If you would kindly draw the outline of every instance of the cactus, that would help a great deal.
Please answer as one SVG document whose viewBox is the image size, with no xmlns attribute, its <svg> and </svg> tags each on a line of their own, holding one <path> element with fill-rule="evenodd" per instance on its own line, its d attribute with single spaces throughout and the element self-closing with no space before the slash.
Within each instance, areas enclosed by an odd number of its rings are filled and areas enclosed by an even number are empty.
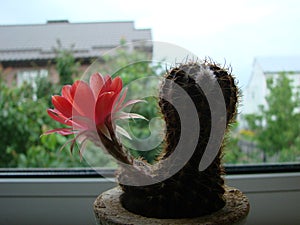
<svg viewBox="0 0 300 225">
<path fill-rule="evenodd" d="M 48 109 L 48 113 L 51 118 L 67 126 L 45 132 L 45 134 L 57 133 L 63 135 L 76 134 L 71 141 L 71 152 L 77 140 L 81 142 L 80 152 L 82 156 L 86 140 L 91 140 L 98 146 L 103 147 L 118 161 L 120 168 L 118 175 L 118 180 L 123 193 L 120 197 L 120 201 L 124 208 L 132 212 L 146 217 L 167 218 L 173 218 L 196 217 L 209 214 L 220 209 L 225 205 L 224 192 L 224 181 L 222 177 L 224 173 L 221 163 L 224 134 L 228 126 L 235 119 L 238 91 L 234 79 L 229 70 L 209 60 L 205 60 L 201 62 L 186 62 L 171 69 L 166 73 L 160 89 L 159 106 L 166 125 L 166 130 L 164 150 L 153 166 L 141 159 L 134 159 L 121 144 L 117 134 L 119 127 L 115 123 L 115 119 L 144 118 L 140 115 L 132 113 L 125 113 L 119 112 L 125 107 L 141 101 L 142 100 L 132 100 L 125 103 L 126 92 L 121 97 L 122 83 L 120 76 L 113 79 L 108 75 L 103 77 L 100 73 L 92 74 L 89 84 L 83 81 L 77 81 L 72 85 L 64 85 L 61 96 L 56 95 L 51 98 L 55 109 Z M 210 145 L 211 138 L 216 144 L 214 148 L 206 150 Z M 207 152 L 215 152 L 209 160 L 205 157 Z M 208 162 L 208 166 L 198 170 L 203 161 Z M 187 125 L 181 122 L 188 121 L 197 122 Z M 182 135 L 187 138 L 183 144 L 181 140 Z M 220 137 L 219 145 L 216 137 Z M 192 148 L 190 143 L 196 143 Z M 196 114 L 191 114 L 192 110 Z"/>
<path fill-rule="evenodd" d="M 211 121 L 212 113 L 206 95 L 200 87 L 199 82 L 205 85 L 210 84 L 210 92 L 214 92 L 215 88 L 221 88 L 224 99 L 214 99 L 214 104 L 218 104 L 218 101 L 225 101 L 227 116 L 217 118 L 219 123 L 225 122 L 227 128 L 230 123 L 234 120 L 236 113 L 236 108 L 238 97 L 238 91 L 234 79 L 229 70 L 209 60 L 205 60 L 202 62 L 188 62 L 177 66 L 166 72 L 164 79 L 165 79 L 160 88 L 160 96 L 159 105 L 164 119 L 166 123 L 165 147 L 156 164 L 151 167 L 141 160 L 138 163 L 143 165 L 139 171 L 121 171 L 119 175 L 120 185 L 123 191 L 120 199 L 122 206 L 133 213 L 148 217 L 163 218 L 173 218 L 196 217 L 212 213 L 220 209 L 225 205 L 224 192 L 224 181 L 222 177 L 224 171 L 221 162 L 224 144 L 222 144 L 211 164 L 203 171 L 199 171 L 199 164 L 204 153 L 211 131 Z M 140 186 L 128 185 L 126 181 L 139 177 L 136 179 L 147 179 L 147 176 L 154 176 L 161 164 L 172 154 L 178 143 L 181 132 L 180 121 L 180 117 L 177 111 L 171 103 L 165 98 L 176 100 L 181 98 L 176 91 L 175 85 L 178 85 L 184 89 L 193 102 L 197 110 L 200 126 L 200 131 L 196 148 L 192 156 L 178 172 L 164 180 L 153 184 Z M 184 98 L 180 107 L 185 108 Z M 172 82 L 165 82 L 168 80 Z"/>
</svg>

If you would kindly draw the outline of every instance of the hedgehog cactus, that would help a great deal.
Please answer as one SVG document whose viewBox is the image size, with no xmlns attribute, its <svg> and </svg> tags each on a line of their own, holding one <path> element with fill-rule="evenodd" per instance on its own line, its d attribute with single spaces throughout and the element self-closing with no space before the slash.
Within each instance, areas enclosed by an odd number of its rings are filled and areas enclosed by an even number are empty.
<svg viewBox="0 0 300 225">
<path fill-rule="evenodd" d="M 227 116 L 217 118 L 220 124 L 225 119 L 226 126 L 234 119 L 236 112 L 237 95 L 238 91 L 233 78 L 227 70 L 212 62 L 204 61 L 203 63 L 191 62 L 177 66 L 166 73 L 165 79 L 173 82 L 164 82 L 160 89 L 160 98 L 159 103 L 166 125 L 165 149 L 158 160 L 157 164 L 163 163 L 163 159 L 167 158 L 172 154 L 178 143 L 181 134 L 180 117 L 173 105 L 165 99 L 172 99 L 177 100 L 181 98 L 175 90 L 174 86 L 178 85 L 184 89 L 192 100 L 197 110 L 200 126 L 200 131 L 196 148 L 192 156 L 182 168 L 176 173 L 165 180 L 151 185 L 139 186 L 121 185 L 124 192 L 121 196 L 121 202 L 124 208 L 130 211 L 147 217 L 164 218 L 173 218 L 196 217 L 211 213 L 220 209 L 225 205 L 225 201 L 223 197 L 224 191 L 223 169 L 221 163 L 223 145 L 218 150 L 217 155 L 209 166 L 203 171 L 199 171 L 199 164 L 206 148 L 211 131 L 211 120 L 212 114 L 209 103 L 206 97 L 208 93 L 204 93 L 199 86 L 199 82 L 203 82 L 202 85 L 209 85 L 210 92 L 214 92 L 217 87 L 221 89 L 225 99 L 214 99 L 214 104 L 225 100 Z M 181 100 L 181 106 L 184 110 L 184 99 Z M 139 179 L 146 179 L 147 176 L 145 171 L 145 177 Z M 155 169 L 157 166 L 152 171 L 155 175 Z M 218 87 L 214 81 L 217 81 Z"/>
<path fill-rule="evenodd" d="M 123 193 L 120 197 L 121 204 L 129 211 L 146 217 L 167 218 L 173 218 L 196 217 L 209 214 L 220 209 L 225 205 L 224 192 L 224 181 L 222 177 L 224 173 L 221 162 L 224 134 L 229 124 L 235 118 L 238 92 L 234 79 L 228 70 L 213 62 L 206 60 L 202 62 L 188 62 L 177 66 L 167 72 L 160 88 L 159 105 L 166 124 L 166 133 L 164 145 L 164 150 L 158 158 L 155 164 L 151 165 L 141 159 L 136 159 L 131 156 L 122 145 L 116 134 L 118 128 L 113 121 L 117 118 L 121 119 L 128 118 L 144 118 L 136 114 L 118 114 L 122 108 L 140 101 L 136 100 L 123 104 L 125 97 L 119 94 L 123 84 L 118 77 L 113 80 L 109 77 L 103 77 L 99 74 L 92 76 L 89 85 L 84 83 L 83 88 L 79 88 L 78 84 L 65 87 L 61 97 L 54 96 L 54 102 L 55 109 L 48 111 L 50 116 L 59 122 L 74 128 L 60 128 L 45 133 L 47 134 L 55 132 L 63 135 L 78 134 L 72 141 L 72 148 L 79 135 L 84 141 L 90 139 L 106 149 L 109 154 L 116 158 L 120 166 L 118 180 Z M 74 92 L 83 90 L 78 97 L 89 95 L 91 104 L 77 102 Z M 197 122 L 186 127 L 181 121 L 190 119 L 191 102 L 196 113 L 192 119 Z M 198 169 L 206 158 L 205 153 L 211 150 L 215 152 L 204 170 Z M 111 113 L 106 110 L 105 119 L 99 110 L 103 110 L 109 102 Z M 212 142 L 216 142 L 215 149 L 206 149 L 213 135 Z M 179 144 L 183 133 L 189 139 L 184 143 Z M 72 104 L 76 111 L 79 115 L 71 116 Z M 213 137 L 216 132 L 221 140 L 219 144 Z M 80 108 L 89 105 L 96 107 L 90 110 Z M 195 147 L 191 148 L 188 142 L 195 142 Z M 89 112 L 87 116 L 79 112 Z M 97 122 L 96 127 L 90 124 Z M 174 154 L 178 149 L 179 155 Z M 92 83 L 98 80 L 97 85 Z M 212 105 L 221 107 L 212 108 Z"/>
</svg>

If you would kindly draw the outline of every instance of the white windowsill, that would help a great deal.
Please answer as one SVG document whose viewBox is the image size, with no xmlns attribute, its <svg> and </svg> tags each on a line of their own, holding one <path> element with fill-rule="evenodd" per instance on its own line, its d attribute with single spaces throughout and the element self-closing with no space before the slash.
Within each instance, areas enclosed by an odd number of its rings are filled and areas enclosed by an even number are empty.
<svg viewBox="0 0 300 225">
<path fill-rule="evenodd" d="M 92 204 L 98 194 L 115 186 L 117 184 L 109 182 L 107 179 L 95 178 L 51 178 L 47 179 L 43 178 L 8 178 L 6 179 L 0 179 L 0 212 L 1 224 L 29 224 L 33 225 L 38 224 L 70 224 L 74 225 L 79 224 L 95 224 L 93 213 Z M 253 174 L 245 175 L 228 175 L 225 177 L 227 185 L 238 188 L 248 196 L 251 206 L 248 224 L 300 224 L 298 213 L 300 206 L 300 172 L 298 173 Z"/>
</svg>

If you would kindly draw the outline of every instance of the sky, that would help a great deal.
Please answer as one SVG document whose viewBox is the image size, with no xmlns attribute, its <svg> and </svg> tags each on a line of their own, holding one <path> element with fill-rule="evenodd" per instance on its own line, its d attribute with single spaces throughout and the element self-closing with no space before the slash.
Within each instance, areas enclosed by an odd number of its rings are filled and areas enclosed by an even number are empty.
<svg viewBox="0 0 300 225">
<path fill-rule="evenodd" d="M 266 56 L 291 56 L 300 55 L 300 5 L 300 1 L 296 0 L 202 0 L 186 0 L 182 1 L 156 0 L 148 1 L 136 0 L 44 0 L 2 0 L 0 11 L 0 24 L 42 24 L 49 20 L 69 20 L 69 22 L 132 21 L 133 20 L 136 28 L 151 28 L 153 41 L 162 41 L 177 45 L 188 50 L 201 58 L 209 57 L 222 64 L 226 63 L 231 65 L 233 73 L 237 77 L 241 90 L 246 87 L 251 75 L 253 62 L 255 57 Z"/>
</svg>

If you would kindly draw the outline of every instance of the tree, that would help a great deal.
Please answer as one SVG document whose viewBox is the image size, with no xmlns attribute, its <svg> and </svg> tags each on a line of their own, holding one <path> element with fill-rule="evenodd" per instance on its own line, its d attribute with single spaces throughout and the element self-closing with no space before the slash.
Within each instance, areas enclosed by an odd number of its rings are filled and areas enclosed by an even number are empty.
<svg viewBox="0 0 300 225">
<path fill-rule="evenodd" d="M 25 83 L 19 87 L 15 86 L 9 87 L 6 83 L 0 71 L 0 131 L 1 129 L 0 144 L 1 157 L 0 160 L 0 167 L 58 167 L 83 166 L 87 164 L 80 163 L 79 157 L 71 158 L 67 151 L 61 153 L 57 150 L 68 140 L 64 137 L 46 136 L 41 137 L 41 134 L 47 130 L 55 128 L 55 123 L 47 114 L 46 109 L 50 107 L 49 95 L 57 90 L 57 87 L 45 78 L 39 78 L 37 81 L 37 88 L 36 93 L 32 91 L 31 84 Z M 32 98 L 34 94 L 38 98 Z"/>
<path fill-rule="evenodd" d="M 119 76 L 122 78 L 124 85 L 132 84 L 129 89 L 127 95 L 132 97 L 134 99 L 139 99 L 139 93 L 143 93 L 146 86 L 149 89 L 153 88 L 158 90 L 159 83 L 154 80 L 153 82 L 139 80 L 138 84 L 133 84 L 136 80 L 150 76 L 156 76 L 161 75 L 162 67 L 160 63 L 154 65 L 151 60 L 151 54 L 138 49 L 130 50 L 127 48 L 125 40 L 120 40 L 120 46 L 112 55 L 104 55 L 104 63 L 101 67 L 101 73 L 108 73 L 113 76 Z M 160 117 L 158 106 L 158 99 L 153 96 L 145 99 L 147 103 L 140 103 L 133 106 L 132 111 L 142 115 L 148 119 L 148 121 L 144 120 L 139 120 L 137 121 L 133 120 L 129 121 L 129 126 L 134 136 L 145 141 L 151 134 L 149 127 L 149 121 L 153 118 Z M 153 149 L 148 151 L 138 151 L 143 148 L 137 145 L 136 144 L 135 149 L 129 148 L 130 153 L 137 157 L 141 157 L 153 164 L 155 158 L 161 151 L 161 145 L 160 145 Z M 132 139 L 129 143 L 133 143 Z"/>
<path fill-rule="evenodd" d="M 0 141 L 0 150 L 2 154 L 0 160 L 0 167 L 83 167 L 88 166 L 91 161 L 95 164 L 106 167 L 115 165 L 112 161 L 103 154 L 99 152 L 99 148 L 94 148 L 85 156 L 89 159 L 80 161 L 79 154 L 73 154 L 72 158 L 67 148 L 62 151 L 58 150 L 68 141 L 67 137 L 62 137 L 58 135 L 41 136 L 42 132 L 53 129 L 58 125 L 47 115 L 46 108 L 53 108 L 50 95 L 61 92 L 61 85 L 73 83 L 72 74 L 77 75 L 79 63 L 76 62 L 71 51 L 60 48 L 57 52 L 56 67 L 60 76 L 61 83 L 57 85 L 52 83 L 46 78 L 39 78 L 35 81 L 38 87 L 34 93 L 28 83 L 18 87 L 16 86 L 8 87 L 3 78 L 4 74 L 0 69 L 0 128 L 1 132 Z M 146 75 L 153 75 L 157 74 L 156 67 L 151 65 L 146 59 L 152 59 L 142 51 L 134 51 L 128 52 L 126 48 L 120 48 L 114 56 L 105 58 L 104 65 L 97 72 L 105 73 L 115 71 L 115 76 L 121 76 L 125 85 L 136 79 L 144 77 Z M 150 120 L 157 114 L 157 101 L 154 99 L 146 99 L 149 103 L 141 105 L 137 104 L 133 110 L 143 115 Z M 132 120 L 132 124 L 133 133 L 140 138 L 149 136 L 148 122 L 140 120 L 137 122 Z M 157 149 L 151 151 L 143 152 L 131 151 L 137 156 L 141 156 L 151 162 L 157 153 Z M 133 92 L 139 93 L 143 91 L 143 87 L 135 87 Z M 32 98 L 34 94 L 37 98 Z M 139 63 L 129 64 L 133 62 Z"/>
<path fill-rule="evenodd" d="M 225 136 L 224 156 L 223 159 L 225 164 L 234 164 L 243 163 L 247 162 L 247 156 L 241 149 L 238 143 L 241 139 L 241 135 L 240 132 L 237 131 L 238 125 L 238 123 L 236 122 L 230 126 L 228 131 Z"/>
<path fill-rule="evenodd" d="M 54 48 L 55 53 L 56 51 L 56 56 L 55 60 L 56 64 L 56 69 L 59 75 L 60 79 L 60 84 L 62 85 L 69 84 L 73 82 L 73 75 L 77 75 L 80 64 L 78 61 L 77 62 L 74 56 L 73 57 L 72 47 L 69 49 L 64 49 L 61 44 L 59 40 L 57 42 L 58 47 Z"/>
<path fill-rule="evenodd" d="M 255 139 L 259 148 L 263 150 L 265 163 L 267 161 L 267 157 L 278 156 L 282 155 L 282 151 L 288 151 L 295 148 L 299 142 L 300 122 L 300 117 L 299 110 L 300 104 L 299 91 L 299 87 L 293 87 L 287 73 L 280 73 L 276 80 L 272 79 L 267 79 L 267 86 L 269 93 L 266 97 L 267 107 L 260 105 L 258 113 L 246 115 L 245 118 L 249 126 L 255 133 Z M 284 154 L 285 158 L 286 154 Z"/>
</svg>

